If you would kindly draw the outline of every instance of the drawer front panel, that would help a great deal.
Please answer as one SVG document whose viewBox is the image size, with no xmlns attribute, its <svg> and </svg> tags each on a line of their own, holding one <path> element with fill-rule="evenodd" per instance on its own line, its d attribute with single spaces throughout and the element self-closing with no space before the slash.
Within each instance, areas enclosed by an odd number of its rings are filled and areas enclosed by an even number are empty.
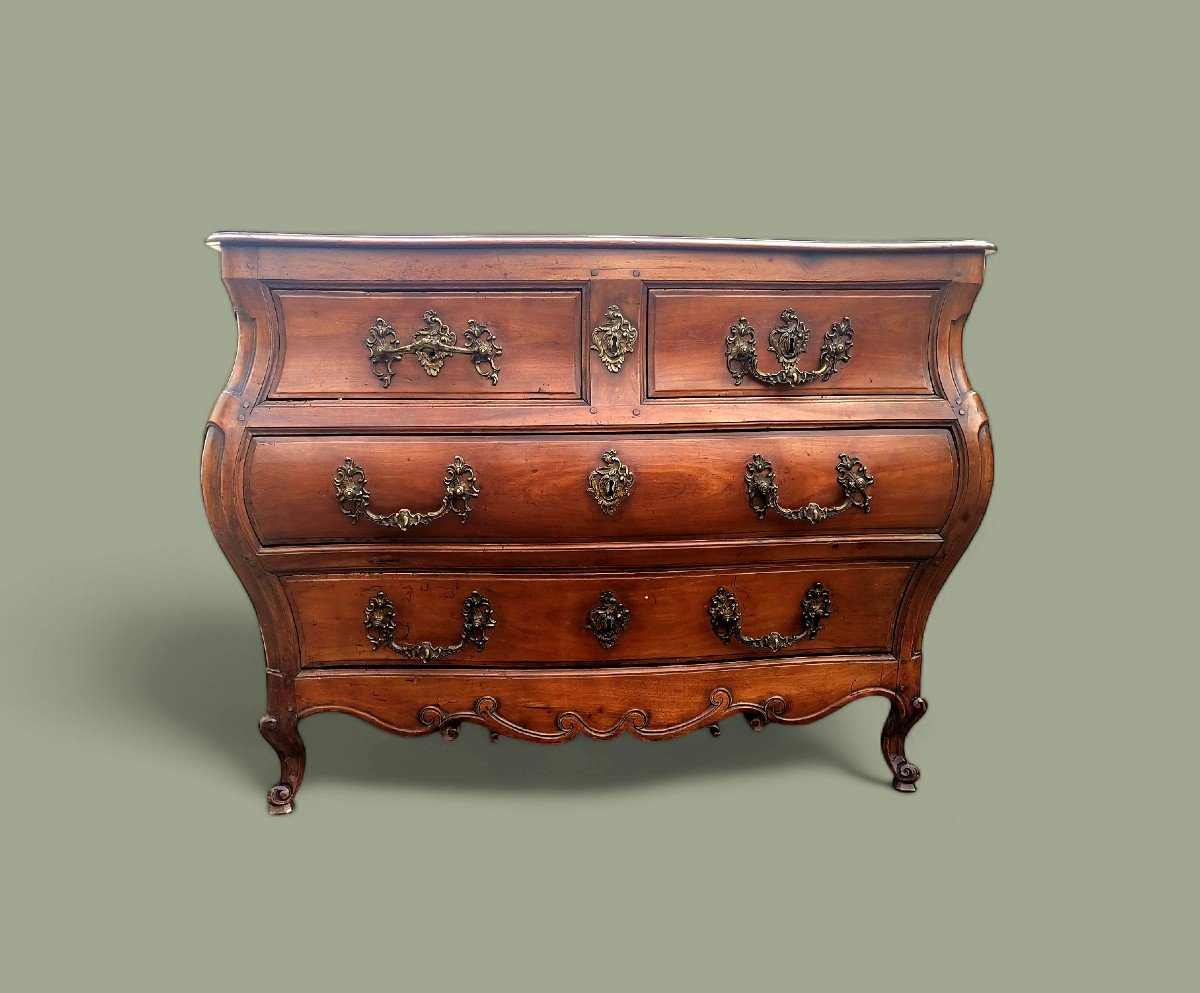
<svg viewBox="0 0 1200 993">
<path fill-rule="evenodd" d="M 649 292 L 648 396 L 652 398 L 751 398 L 756 396 L 792 399 L 827 396 L 904 395 L 933 396 L 930 368 L 933 329 L 939 292 L 934 290 L 743 291 L 657 289 Z M 765 375 L 777 374 L 785 365 L 778 356 L 788 353 L 798 373 L 821 370 L 826 334 L 849 317 L 852 334 L 838 333 L 837 342 L 852 342 L 848 360 L 834 359 L 832 374 L 795 385 L 763 383 L 745 370 L 744 363 L 729 360 L 729 340 L 733 328 L 743 316 L 752 332 L 757 371 Z M 784 312 L 795 312 L 795 332 L 807 331 L 806 349 L 799 353 L 796 339 L 784 336 L 776 340 L 777 352 L 770 351 L 772 330 L 790 328 Z M 742 374 L 740 383 L 734 382 L 734 370 Z M 747 340 L 746 333 L 737 334 L 738 342 Z"/>
<path fill-rule="evenodd" d="M 247 468 L 247 502 L 252 522 L 262 545 L 356 542 L 489 544 L 498 542 L 609 541 L 667 538 L 819 536 L 833 534 L 938 532 L 945 522 L 955 493 L 956 463 L 950 433 L 942 429 L 744 432 L 673 435 L 543 436 L 333 437 L 319 438 L 257 437 Z M 633 476 L 631 490 L 608 514 L 588 486 L 594 472 L 611 473 L 603 458 L 610 449 Z M 459 497 L 437 519 L 403 528 L 373 520 L 371 514 L 387 518 L 402 509 L 430 515 L 448 501 L 447 479 L 473 479 L 478 496 Z M 810 503 L 830 510 L 846 502 L 845 468 L 857 459 L 871 484 L 853 492 L 855 501 L 835 516 L 793 519 Z M 774 506 L 761 494 L 752 508 L 746 480 L 755 455 L 768 464 L 778 490 Z M 361 473 L 354 482 L 369 493 L 369 501 L 352 522 L 356 491 L 338 490 L 334 479 L 348 458 Z M 449 472 L 457 455 L 469 466 L 469 474 Z M 768 472 L 759 461 L 755 478 L 766 483 Z"/>
<path fill-rule="evenodd" d="M 475 592 L 487 599 L 493 624 L 480 651 L 470 642 L 452 655 L 430 659 L 429 665 L 480 667 L 521 665 L 556 666 L 711 661 L 889 651 L 899 604 L 915 563 L 817 565 L 798 570 L 519 576 L 386 573 L 284 579 L 300 629 L 303 666 L 421 666 L 426 663 L 402 655 L 389 644 L 450 647 L 464 640 L 464 603 Z M 774 651 L 744 643 L 734 635 L 727 646 L 715 632 L 708 608 L 722 586 L 736 598 L 742 635 L 760 639 L 774 631 L 786 636 L 807 631 L 803 602 L 816 583 L 827 591 L 829 614 L 818 619 L 814 635 Z M 366 624 L 368 606 L 382 592 L 392 627 L 384 644 L 373 650 Z M 384 615 L 374 614 L 372 636 L 382 638 Z M 611 649 L 604 646 L 597 633 L 613 636 Z"/>
<path fill-rule="evenodd" d="M 576 399 L 582 396 L 581 291 L 363 293 L 279 291 L 276 295 L 283 331 L 282 363 L 271 397 L 281 399 L 352 398 L 377 400 L 496 399 Z M 436 336 L 453 333 L 453 348 L 476 350 L 436 354 Z M 395 351 L 415 343 L 421 348 L 408 353 Z M 374 336 L 374 362 L 367 341 Z M 471 322 L 488 329 L 486 334 L 472 327 Z"/>
</svg>

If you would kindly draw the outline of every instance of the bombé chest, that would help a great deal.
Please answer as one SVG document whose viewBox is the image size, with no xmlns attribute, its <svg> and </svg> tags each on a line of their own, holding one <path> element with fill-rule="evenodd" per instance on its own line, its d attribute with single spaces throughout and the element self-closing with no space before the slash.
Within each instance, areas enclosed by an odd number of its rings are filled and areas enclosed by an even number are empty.
<svg viewBox="0 0 1200 993">
<path fill-rule="evenodd" d="M 453 740 L 464 723 L 482 725 L 490 735 L 546 742 L 629 733 L 652 740 L 709 728 L 738 713 L 755 726 L 809 722 L 863 695 L 882 695 L 892 704 L 881 742 L 896 788 L 911 791 L 920 772 L 904 755 L 904 735 L 926 709 L 920 694 L 922 633 L 934 598 L 979 525 L 990 493 L 992 459 L 985 412 L 962 367 L 962 329 L 983 278 L 986 243 L 968 242 L 864 245 L 641 238 L 353 238 L 225 233 L 213 236 L 240 330 L 233 374 L 210 419 L 203 460 L 204 500 L 213 531 L 256 607 L 266 654 L 267 714 L 259 727 L 280 756 L 282 777 L 268 795 L 271 812 L 288 812 L 304 773 L 298 721 L 322 711 L 348 712 L 403 736 L 438 732 Z"/>
</svg>

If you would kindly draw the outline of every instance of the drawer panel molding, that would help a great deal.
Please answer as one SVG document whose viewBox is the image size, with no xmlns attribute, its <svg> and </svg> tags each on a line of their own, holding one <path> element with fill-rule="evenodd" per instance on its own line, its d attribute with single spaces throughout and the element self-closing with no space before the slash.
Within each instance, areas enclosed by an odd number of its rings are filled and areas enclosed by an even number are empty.
<svg viewBox="0 0 1200 993">
<path fill-rule="evenodd" d="M 935 330 L 941 295 L 937 289 L 802 289 L 784 291 L 755 288 L 714 290 L 656 287 L 649 289 L 647 398 L 657 401 L 715 399 L 730 401 L 751 398 L 800 405 L 817 397 L 936 396 L 932 371 Z M 812 329 L 822 329 L 818 354 L 808 359 Z M 771 328 L 762 341 L 758 336 L 762 328 Z"/>
<path fill-rule="evenodd" d="M 296 401 L 329 399 L 341 402 L 371 400 L 392 403 L 454 401 L 516 401 L 533 402 L 579 400 L 583 395 L 582 293 L 577 290 L 482 291 L 474 292 L 428 291 L 360 292 L 277 289 L 273 322 L 278 328 L 277 366 L 270 394 L 272 400 Z"/>
</svg>

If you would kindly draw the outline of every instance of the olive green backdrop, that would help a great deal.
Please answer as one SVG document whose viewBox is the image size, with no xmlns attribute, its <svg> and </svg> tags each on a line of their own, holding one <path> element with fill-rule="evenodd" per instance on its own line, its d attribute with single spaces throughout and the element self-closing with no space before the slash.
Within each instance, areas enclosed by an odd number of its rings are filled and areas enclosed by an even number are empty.
<svg viewBox="0 0 1200 993">
<path fill-rule="evenodd" d="M 5 15 L 3 247 L 3 682 L 1 695 L 3 971 L 26 989 L 383 989 L 858 988 L 962 990 L 1180 988 L 1195 926 L 1197 650 L 1182 634 L 1195 612 L 1194 437 L 1185 413 L 1196 356 L 1193 54 L 1180 5 L 928 4 L 847 5 L 393 4 L 31 4 Z M 494 746 L 473 726 L 456 742 L 399 740 L 343 716 L 307 720 L 310 767 L 295 817 L 267 818 L 262 797 L 278 766 L 254 727 L 263 709 L 262 651 L 251 606 L 212 539 L 199 502 L 198 467 L 204 421 L 232 365 L 236 328 L 206 235 L 219 228 L 392 233 L 639 233 L 849 239 L 983 237 L 1000 245 L 967 330 L 967 365 L 991 415 L 997 456 L 994 500 L 979 536 L 936 604 L 925 643 L 927 715 L 909 739 L 924 774 L 915 797 L 893 794 L 877 747 L 885 703 L 862 701 L 813 726 L 754 735 L 738 720 L 719 739 Z"/>
</svg>

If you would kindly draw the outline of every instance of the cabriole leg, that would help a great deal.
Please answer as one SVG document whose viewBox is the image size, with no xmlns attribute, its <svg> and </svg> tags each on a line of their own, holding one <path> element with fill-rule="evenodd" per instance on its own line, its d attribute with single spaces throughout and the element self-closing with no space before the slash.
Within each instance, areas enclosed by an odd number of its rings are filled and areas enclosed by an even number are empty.
<svg viewBox="0 0 1200 993">
<path fill-rule="evenodd" d="M 279 782 L 267 792 L 268 813 L 276 815 L 292 813 L 294 799 L 303 779 L 306 755 L 305 747 L 298 731 L 298 721 L 294 719 L 280 719 L 269 715 L 262 718 L 259 723 L 260 733 L 276 752 L 279 758 L 281 770 Z"/>
<path fill-rule="evenodd" d="M 881 737 L 882 754 L 893 773 L 893 788 L 901 792 L 915 792 L 920 770 L 916 765 L 908 761 L 905 752 L 905 739 L 912 727 L 926 712 L 928 705 L 922 697 L 916 697 L 909 701 L 893 698 L 890 712 L 885 722 Z"/>
</svg>

